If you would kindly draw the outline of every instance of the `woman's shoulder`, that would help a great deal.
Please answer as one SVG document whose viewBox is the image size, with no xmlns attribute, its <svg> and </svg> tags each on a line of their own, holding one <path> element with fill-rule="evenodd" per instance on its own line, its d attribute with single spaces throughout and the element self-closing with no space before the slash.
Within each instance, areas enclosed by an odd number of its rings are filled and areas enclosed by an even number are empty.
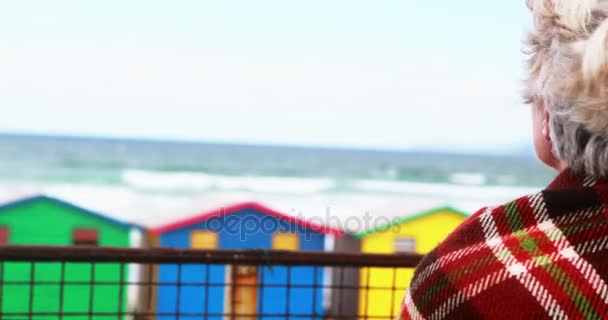
<svg viewBox="0 0 608 320">
<path fill-rule="evenodd" d="M 603 202 L 587 202 L 582 208 L 570 203 L 571 199 L 559 197 L 544 191 L 516 199 L 502 205 L 482 208 L 476 212 L 462 224 L 443 242 L 423 259 L 416 271 L 404 305 L 404 313 L 417 314 L 432 318 L 442 314 L 441 318 L 503 318 L 501 312 L 507 312 L 515 318 L 528 318 L 543 315 L 550 318 L 560 314 L 572 316 L 580 312 L 573 297 L 584 297 L 593 312 L 600 314 L 608 313 L 608 300 L 599 288 L 608 289 L 606 282 L 608 275 L 608 220 L 605 216 L 605 206 Z M 555 210 L 553 201 L 567 203 L 568 210 Z"/>
</svg>

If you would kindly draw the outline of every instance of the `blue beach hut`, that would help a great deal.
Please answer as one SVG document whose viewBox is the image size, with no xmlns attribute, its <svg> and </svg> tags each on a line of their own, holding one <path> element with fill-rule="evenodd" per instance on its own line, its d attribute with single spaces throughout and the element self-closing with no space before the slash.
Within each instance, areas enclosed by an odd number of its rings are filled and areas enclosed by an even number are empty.
<svg viewBox="0 0 608 320">
<path fill-rule="evenodd" d="M 323 289 L 324 273 L 323 268 L 303 267 L 274 267 L 207 265 L 161 265 L 157 273 L 159 284 L 156 295 L 156 307 L 157 319 L 167 320 L 175 318 L 174 313 L 180 313 L 180 319 L 192 319 L 207 315 L 209 319 L 225 319 L 224 315 L 231 314 L 240 319 L 283 319 L 285 314 L 298 315 L 308 315 L 315 311 L 317 320 L 323 316 Z M 150 230 L 160 247 L 207 249 L 258 249 L 316 251 L 324 251 L 326 236 L 341 236 L 340 230 L 315 224 L 274 210 L 257 203 L 249 202 L 218 209 Z M 286 285 L 289 281 L 293 286 L 288 289 Z M 179 278 L 181 284 L 176 286 Z"/>
</svg>

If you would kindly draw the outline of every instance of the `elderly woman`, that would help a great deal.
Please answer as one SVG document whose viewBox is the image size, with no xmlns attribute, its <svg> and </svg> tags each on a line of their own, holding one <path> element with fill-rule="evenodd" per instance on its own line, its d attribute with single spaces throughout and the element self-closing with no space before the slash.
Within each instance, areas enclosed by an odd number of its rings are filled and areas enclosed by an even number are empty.
<svg viewBox="0 0 608 320">
<path fill-rule="evenodd" d="M 526 100 L 531 104 L 535 149 L 539 159 L 559 173 L 544 191 L 517 199 L 501 206 L 484 208 L 477 212 L 435 249 L 425 257 L 418 267 L 402 306 L 401 319 L 608 319 L 608 0 L 529 0 L 528 5 L 534 18 L 534 29 L 528 39 L 530 59 L 527 69 Z"/>
</svg>

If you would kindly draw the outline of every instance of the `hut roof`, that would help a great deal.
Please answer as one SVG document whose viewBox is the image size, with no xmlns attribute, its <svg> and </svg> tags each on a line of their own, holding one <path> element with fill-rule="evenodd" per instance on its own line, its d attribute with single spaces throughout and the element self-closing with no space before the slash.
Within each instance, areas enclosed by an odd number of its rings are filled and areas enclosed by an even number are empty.
<svg viewBox="0 0 608 320">
<path fill-rule="evenodd" d="M 359 239 L 362 239 L 369 235 L 384 231 L 393 227 L 432 215 L 437 213 L 446 211 L 454 213 L 461 216 L 465 218 L 469 217 L 469 214 L 449 206 L 443 206 L 445 207 L 440 207 L 429 210 L 412 215 L 399 219 L 387 224 L 359 233 L 355 236 Z"/>
<path fill-rule="evenodd" d="M 134 224 L 115 219 L 104 214 L 91 210 L 87 209 L 60 199 L 52 197 L 45 195 L 36 195 L 24 198 L 16 200 L 0 205 L 0 215 L 3 211 L 31 203 L 41 201 L 45 201 L 59 205 L 100 219 L 112 224 L 129 229 L 133 228 L 141 230 L 145 229 L 144 227 Z"/>
<path fill-rule="evenodd" d="M 303 227 L 317 232 L 339 236 L 343 233 L 340 229 L 322 225 L 280 212 L 265 206 L 256 202 L 243 202 L 219 208 L 171 223 L 160 226 L 149 230 L 151 234 L 156 235 L 176 230 L 217 217 L 231 214 L 245 210 L 254 210 Z"/>
</svg>

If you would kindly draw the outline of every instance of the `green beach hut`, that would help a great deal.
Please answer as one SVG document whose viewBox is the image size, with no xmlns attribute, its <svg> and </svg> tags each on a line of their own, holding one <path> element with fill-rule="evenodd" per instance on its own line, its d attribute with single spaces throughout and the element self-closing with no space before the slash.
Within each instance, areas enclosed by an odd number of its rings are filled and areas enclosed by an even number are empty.
<svg viewBox="0 0 608 320">
<path fill-rule="evenodd" d="M 128 267 L 115 264 L 65 263 L 20 263 L 0 261 L 0 301 L 0 318 L 13 319 L 30 318 L 43 320 L 58 319 L 58 312 L 72 320 L 90 319 L 90 310 L 94 313 L 93 319 L 117 319 L 117 315 L 109 316 L 101 315 L 127 311 L 127 287 L 124 283 L 129 279 Z M 140 228 L 58 199 L 46 196 L 35 196 L 0 205 L 0 245 L 49 245 L 64 246 L 75 245 L 125 247 L 131 246 L 132 232 L 138 232 Z M 88 283 L 92 280 L 105 284 L 92 286 Z M 62 287 L 58 282 L 66 282 Z M 31 280 L 35 285 L 28 285 Z"/>
</svg>

